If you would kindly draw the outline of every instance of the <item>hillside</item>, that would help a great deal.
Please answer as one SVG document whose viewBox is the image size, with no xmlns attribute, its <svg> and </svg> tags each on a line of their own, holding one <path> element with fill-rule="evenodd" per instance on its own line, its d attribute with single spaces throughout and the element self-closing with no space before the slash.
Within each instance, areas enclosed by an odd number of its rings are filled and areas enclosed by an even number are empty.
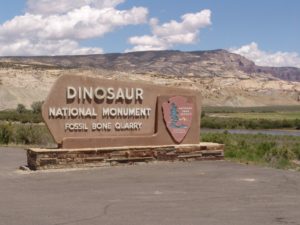
<svg viewBox="0 0 300 225">
<path fill-rule="evenodd" d="M 81 71 L 82 74 L 91 73 L 111 79 L 136 79 L 168 85 L 183 86 L 199 88 L 203 96 L 205 105 L 250 106 L 275 105 L 292 105 L 299 104 L 300 86 L 300 68 L 268 67 L 256 66 L 253 62 L 239 55 L 222 50 L 184 52 L 176 51 L 155 51 L 124 53 L 119 53 L 98 55 L 38 57 L 0 57 L 0 109 L 13 108 L 20 102 L 28 106 L 34 101 L 43 100 L 56 78 L 63 73 L 77 73 Z"/>
<path fill-rule="evenodd" d="M 225 50 L 214 50 L 210 51 L 199 51 L 191 52 L 169 51 L 153 51 L 126 53 L 117 53 L 98 55 L 72 56 L 37 57 L 7 57 L 0 58 L 0 62 L 25 63 L 35 65 L 44 65 L 45 67 L 76 68 L 93 68 L 136 73 L 153 73 L 163 75 L 188 76 L 204 77 L 209 76 L 222 76 L 222 70 L 223 71 L 234 70 L 238 70 L 249 74 L 270 74 L 275 77 L 285 80 L 292 81 L 300 81 L 300 68 L 286 67 L 265 67 L 257 66 L 251 61 L 239 55 L 231 53 Z M 215 71 L 217 66 L 221 71 Z"/>
</svg>

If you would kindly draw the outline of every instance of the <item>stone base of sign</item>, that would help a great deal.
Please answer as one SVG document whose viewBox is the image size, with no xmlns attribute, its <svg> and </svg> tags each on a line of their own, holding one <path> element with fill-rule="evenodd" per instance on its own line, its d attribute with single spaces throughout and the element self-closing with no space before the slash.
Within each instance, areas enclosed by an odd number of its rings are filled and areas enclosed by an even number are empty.
<svg viewBox="0 0 300 225">
<path fill-rule="evenodd" d="M 100 148 L 78 149 L 47 149 L 33 148 L 27 149 L 27 159 L 28 167 L 32 170 L 41 170 L 47 169 L 68 168 L 91 167 L 107 166 L 121 164 L 133 164 L 139 162 L 162 161 L 178 161 L 201 160 L 216 160 L 224 158 L 224 145 L 215 143 L 203 143 L 197 144 L 169 145 L 161 146 L 149 146 L 127 147 Z"/>
</svg>

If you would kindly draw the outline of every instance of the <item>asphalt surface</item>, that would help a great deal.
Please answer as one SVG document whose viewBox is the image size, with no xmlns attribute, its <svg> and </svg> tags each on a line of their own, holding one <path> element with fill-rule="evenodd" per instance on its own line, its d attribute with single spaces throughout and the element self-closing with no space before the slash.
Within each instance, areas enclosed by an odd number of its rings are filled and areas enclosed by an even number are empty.
<svg viewBox="0 0 300 225">
<path fill-rule="evenodd" d="M 26 163 L 25 152 L 17 149 L 0 148 L 0 225 L 134 225 L 213 225 L 217 224 L 228 225 L 253 225 L 300 224 L 300 172 L 288 171 L 245 165 L 223 161 L 204 161 L 185 163 L 180 162 L 172 163 L 154 163 L 142 165 L 109 167 L 92 169 L 70 170 L 56 170 L 40 172 L 21 171 L 17 168 Z"/>
</svg>

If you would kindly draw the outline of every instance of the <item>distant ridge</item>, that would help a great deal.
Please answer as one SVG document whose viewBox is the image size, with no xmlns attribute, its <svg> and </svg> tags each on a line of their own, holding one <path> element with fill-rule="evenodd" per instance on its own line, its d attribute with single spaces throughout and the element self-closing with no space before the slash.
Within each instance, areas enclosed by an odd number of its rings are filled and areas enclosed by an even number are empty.
<svg viewBox="0 0 300 225">
<path fill-rule="evenodd" d="M 88 68 L 112 70 L 141 74 L 146 73 L 163 75 L 199 77 L 216 76 L 222 76 L 224 71 L 239 70 L 251 76 L 262 76 L 268 74 L 276 78 L 288 81 L 300 81 L 300 68 L 288 67 L 273 67 L 257 66 L 251 61 L 242 56 L 220 49 L 217 50 L 185 52 L 169 50 L 163 51 L 150 51 L 123 53 L 114 53 L 90 55 L 68 56 L 43 56 L 9 57 L 0 57 L 0 63 L 6 62 L 55 67 L 62 68 Z"/>
</svg>

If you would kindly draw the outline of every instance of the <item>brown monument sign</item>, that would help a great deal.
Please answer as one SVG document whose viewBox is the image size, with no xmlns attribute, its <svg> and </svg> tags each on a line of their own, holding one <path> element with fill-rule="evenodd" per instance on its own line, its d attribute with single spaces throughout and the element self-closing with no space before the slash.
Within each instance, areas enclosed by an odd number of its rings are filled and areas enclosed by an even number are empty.
<svg viewBox="0 0 300 225">
<path fill-rule="evenodd" d="M 27 156 L 28 166 L 32 169 L 64 168 L 69 167 L 92 166 L 113 165 L 117 163 L 123 163 L 146 162 L 154 160 L 163 160 L 223 159 L 223 145 L 212 143 L 200 143 L 200 95 L 198 91 L 187 89 L 167 87 L 132 81 L 128 82 L 102 79 L 97 77 L 66 75 L 59 78 L 53 86 L 51 91 L 42 108 L 42 115 L 59 148 L 55 149 L 46 149 L 32 148 L 27 150 Z"/>
<path fill-rule="evenodd" d="M 93 77 L 89 77 L 69 75 L 64 75 L 57 80 L 52 89 L 42 108 L 43 117 L 48 127 L 56 142 L 64 148 L 84 148 L 130 146 L 164 145 L 185 144 L 199 144 L 200 132 L 200 97 L 199 92 L 187 89 L 166 87 L 135 82 L 128 82 L 102 79 Z"/>
</svg>

